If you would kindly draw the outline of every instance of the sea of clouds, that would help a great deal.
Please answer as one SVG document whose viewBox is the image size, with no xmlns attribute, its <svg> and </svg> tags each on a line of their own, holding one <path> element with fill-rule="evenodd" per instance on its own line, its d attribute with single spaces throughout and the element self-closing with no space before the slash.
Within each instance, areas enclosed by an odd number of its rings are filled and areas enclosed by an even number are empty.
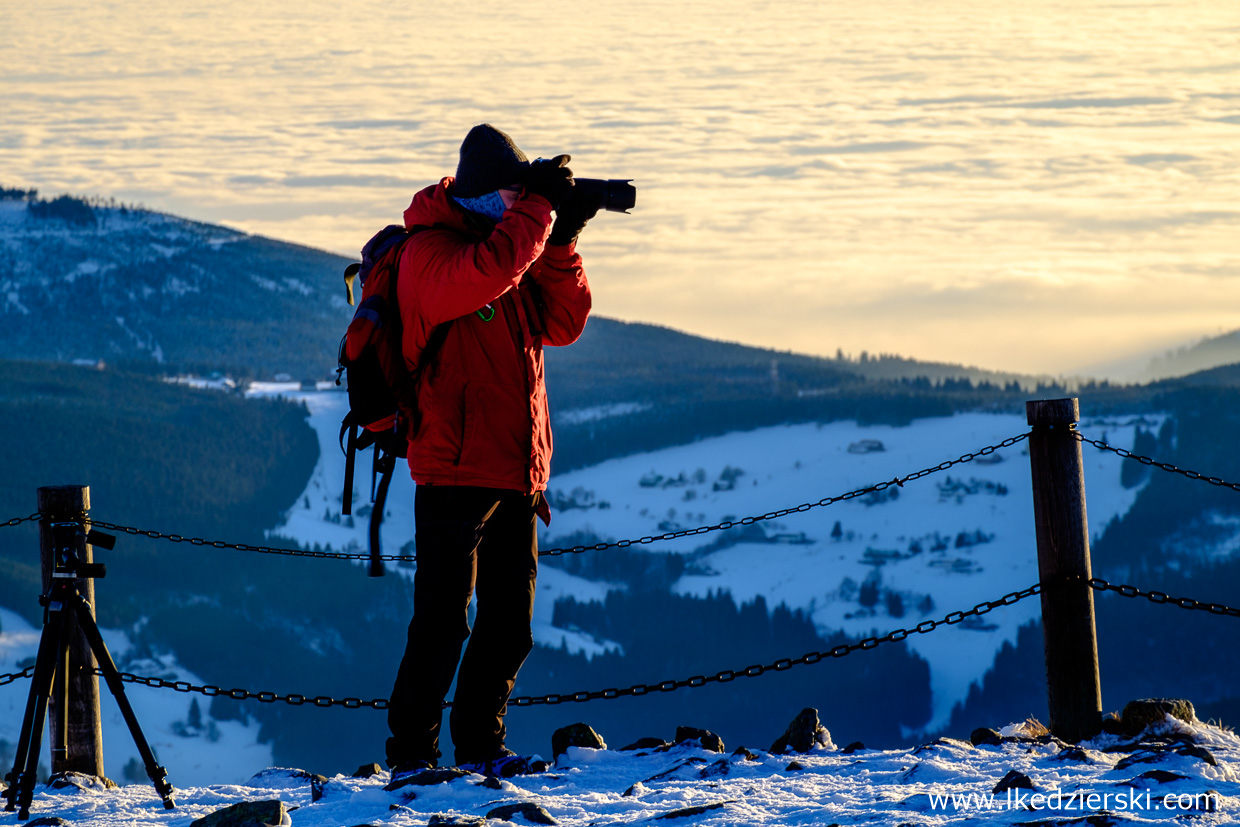
<svg viewBox="0 0 1240 827">
<path fill-rule="evenodd" d="M 633 215 L 600 215 L 581 239 L 600 313 L 732 340 L 815 353 L 890 352 L 1004 369 L 1065 374 L 1240 326 L 1240 59 L 1240 8 L 1233 2 L 885 1 L 876 3 L 604 0 L 586 7 L 565 2 L 429 4 L 151 0 L 146 2 L 61 0 L 0 8 L 1 185 L 106 196 L 351 255 L 375 229 L 397 220 L 413 191 L 453 171 L 460 139 L 473 124 L 487 120 L 508 131 L 532 157 L 568 151 L 579 176 L 635 178 L 639 200 Z"/>
</svg>

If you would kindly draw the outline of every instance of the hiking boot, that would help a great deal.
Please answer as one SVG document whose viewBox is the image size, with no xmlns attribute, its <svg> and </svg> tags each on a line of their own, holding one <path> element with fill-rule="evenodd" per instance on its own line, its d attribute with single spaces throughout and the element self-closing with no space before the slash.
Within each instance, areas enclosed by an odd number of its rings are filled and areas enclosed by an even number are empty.
<svg viewBox="0 0 1240 827">
<path fill-rule="evenodd" d="M 460 769 L 490 777 L 507 778 L 519 775 L 526 775 L 546 771 L 549 765 L 538 756 L 521 756 L 507 749 L 502 749 L 498 755 L 486 760 L 474 762 L 462 762 L 457 765 Z"/>
</svg>

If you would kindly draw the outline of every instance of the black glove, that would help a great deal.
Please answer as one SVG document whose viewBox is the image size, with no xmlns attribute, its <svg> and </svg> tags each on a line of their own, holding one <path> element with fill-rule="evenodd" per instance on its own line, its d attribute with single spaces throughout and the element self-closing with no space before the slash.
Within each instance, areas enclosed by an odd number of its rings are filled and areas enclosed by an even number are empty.
<svg viewBox="0 0 1240 827">
<path fill-rule="evenodd" d="M 530 167 L 526 177 L 525 188 L 527 192 L 542 196 L 551 203 L 553 209 L 558 209 L 559 205 L 569 197 L 573 189 L 572 171 L 566 166 L 571 157 L 565 153 L 549 160 L 543 159 L 534 162 Z"/>
<path fill-rule="evenodd" d="M 567 245 L 575 241 L 589 220 L 596 215 L 601 205 L 598 199 L 582 195 L 575 189 L 557 210 L 557 217 L 548 241 L 551 245 Z"/>
</svg>

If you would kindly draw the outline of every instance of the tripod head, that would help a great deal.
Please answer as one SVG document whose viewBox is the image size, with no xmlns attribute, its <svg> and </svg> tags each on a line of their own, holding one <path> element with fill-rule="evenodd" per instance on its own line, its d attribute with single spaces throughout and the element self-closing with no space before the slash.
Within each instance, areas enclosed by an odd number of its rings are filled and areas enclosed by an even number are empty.
<svg viewBox="0 0 1240 827">
<path fill-rule="evenodd" d="M 84 562 L 86 544 L 96 545 L 109 550 L 114 549 L 115 537 L 93 529 L 86 531 L 80 522 L 52 522 L 51 526 L 53 538 L 53 565 L 52 578 L 71 579 L 93 579 L 106 577 L 106 566 L 102 563 Z"/>
</svg>

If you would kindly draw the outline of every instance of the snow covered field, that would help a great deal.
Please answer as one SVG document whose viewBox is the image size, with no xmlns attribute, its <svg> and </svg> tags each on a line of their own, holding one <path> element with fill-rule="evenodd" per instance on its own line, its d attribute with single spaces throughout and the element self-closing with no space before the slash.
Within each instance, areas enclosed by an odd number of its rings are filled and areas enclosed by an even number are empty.
<svg viewBox="0 0 1240 827">
<path fill-rule="evenodd" d="M 883 492 L 761 523 L 762 536 L 741 535 L 737 529 L 633 547 L 693 555 L 694 572 L 674 585 L 681 594 L 729 590 L 738 603 L 762 595 L 771 608 L 781 603 L 807 611 L 821 631 L 841 630 L 858 638 L 909 626 L 1029 587 L 1038 581 L 1030 477 L 1025 443 Z M 966 414 L 918 421 L 906 427 L 862 427 L 853 422 L 769 427 L 614 460 L 553 477 L 548 497 L 558 506 L 539 543 L 545 550 L 582 531 L 612 542 L 754 516 L 902 477 L 1027 432 L 1023 416 Z M 347 401 L 343 393 L 286 393 L 306 403 L 320 441 L 321 457 L 304 494 L 277 533 L 300 542 L 356 551 L 366 550 L 369 458 L 359 458 L 353 526 L 338 521 L 344 461 L 336 439 Z M 1018 627 L 1037 618 L 1039 602 L 1032 599 L 960 625 L 909 638 L 909 647 L 930 663 L 934 710 L 923 731 L 942 726 L 974 681 L 979 681 L 1005 640 L 1014 642 Z M 551 566 L 540 568 L 535 634 L 538 644 L 594 653 L 614 644 L 550 625 L 554 599 L 601 600 L 612 585 L 577 578 Z M 1095 537 L 1112 518 L 1127 512 L 1139 490 L 1122 488 L 1118 456 L 1088 446 L 1084 452 L 1089 526 Z M 412 484 L 401 465 L 390 490 L 383 529 L 384 551 L 395 554 L 412 539 Z M 1131 450 L 1137 426 L 1157 430 L 1161 419 L 1127 417 L 1081 422 L 1083 433 Z"/>
<path fill-rule="evenodd" d="M 30 816 L 58 816 L 79 827 L 179 826 L 240 801 L 281 801 L 287 811 L 281 823 L 293 827 L 339 827 L 346 825 L 503 825 L 495 811 L 509 806 L 536 805 L 543 812 L 510 818 L 513 824 L 612 825 L 657 823 L 733 826 L 914 824 L 1089 825 L 1188 823 L 1199 825 L 1235 824 L 1240 810 L 1240 738 L 1228 730 L 1169 719 L 1148 729 L 1141 743 L 1106 734 L 1074 748 L 1049 738 L 1034 739 L 1024 725 L 1007 726 L 1001 744 L 974 747 L 968 742 L 944 739 L 912 749 L 883 751 L 822 748 L 806 755 L 721 754 L 682 744 L 667 751 L 594 750 L 574 747 L 546 774 L 484 784 L 482 776 L 468 775 L 444 783 L 385 791 L 386 772 L 369 778 L 314 778 L 298 770 L 266 770 L 242 784 L 177 789 L 177 810 L 165 811 L 149 785 L 133 784 L 114 791 L 38 789 Z M 1013 772 L 1024 775 L 1024 786 L 995 790 Z"/>
<path fill-rule="evenodd" d="M 1025 444 L 1021 444 L 883 492 L 762 523 L 765 539 L 746 541 L 695 558 L 703 573 L 684 576 L 674 587 L 684 594 L 728 590 L 738 603 L 762 595 L 771 608 L 781 603 L 807 611 L 821 631 L 841 630 L 857 638 L 910 626 L 1029 587 L 1038 581 L 1030 474 Z M 872 486 L 998 443 L 1029 430 L 1022 416 L 968 414 L 917 421 L 907 427 L 861 427 L 853 422 L 785 426 L 732 434 L 650 454 L 622 458 L 552 479 L 557 492 L 587 491 L 594 502 L 607 501 L 612 507 L 564 510 L 555 516 L 548 545 L 571 531 L 588 531 L 611 540 L 753 516 Z M 1004 641 L 1014 641 L 1017 628 L 1039 616 L 1038 601 L 1026 601 L 967 623 L 908 639 L 910 648 L 930 662 L 934 712 L 926 731 L 945 725 L 952 707 L 985 672 Z M 1120 486 L 1120 458 L 1091 448 L 1085 452 L 1088 520 L 1095 537 L 1112 518 L 1128 511 L 1138 491 Z M 1082 431 L 1130 449 L 1138 420 L 1083 421 Z M 644 546 L 648 550 L 693 552 L 727 534 L 711 534 Z"/>
</svg>

